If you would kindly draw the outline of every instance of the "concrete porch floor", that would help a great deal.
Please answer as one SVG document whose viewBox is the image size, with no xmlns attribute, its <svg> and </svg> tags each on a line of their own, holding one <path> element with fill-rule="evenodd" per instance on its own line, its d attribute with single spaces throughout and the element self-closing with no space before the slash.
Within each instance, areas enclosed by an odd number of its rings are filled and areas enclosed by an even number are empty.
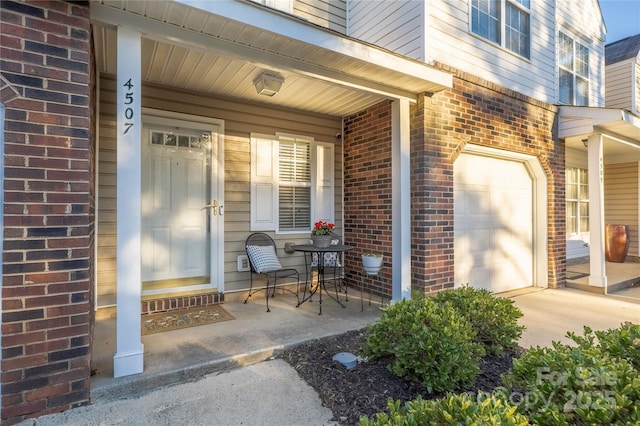
<svg viewBox="0 0 640 426">
<path fill-rule="evenodd" d="M 607 286 L 606 293 L 603 288 L 589 286 L 589 279 L 590 265 L 586 263 L 567 266 L 567 287 L 580 289 L 598 293 L 604 293 L 615 296 L 624 297 L 640 298 L 640 263 L 620 263 L 606 262 L 605 267 L 605 273 L 607 277 Z"/>
<path fill-rule="evenodd" d="M 312 302 L 307 302 L 296 308 L 296 296 L 286 292 L 268 300 L 272 312 L 266 312 L 265 300 L 260 292 L 245 304 L 241 301 L 226 302 L 221 306 L 236 318 L 229 321 L 142 336 L 144 348 L 144 373 L 118 378 L 113 378 L 113 359 L 116 349 L 116 319 L 112 318 L 96 320 L 92 350 L 92 368 L 95 372 L 91 385 L 91 400 L 116 397 L 123 394 L 134 394 L 165 385 L 196 380 L 210 373 L 224 371 L 266 360 L 284 348 L 303 342 L 361 328 L 378 320 L 381 314 L 380 306 L 383 301 L 378 297 L 372 297 L 370 306 L 365 292 L 362 312 L 359 290 L 350 289 L 348 301 L 343 308 L 323 294 L 322 315 L 319 315 L 319 296 L 315 295 Z"/>
</svg>

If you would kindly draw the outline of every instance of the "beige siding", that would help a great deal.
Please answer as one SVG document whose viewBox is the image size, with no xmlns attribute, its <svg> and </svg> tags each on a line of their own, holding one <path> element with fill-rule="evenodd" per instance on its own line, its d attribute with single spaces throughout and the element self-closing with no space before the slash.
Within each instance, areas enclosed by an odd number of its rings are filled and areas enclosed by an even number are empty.
<svg viewBox="0 0 640 426">
<path fill-rule="evenodd" d="M 342 34 L 346 34 L 346 0 L 293 0 L 293 14 L 303 18 L 312 23 L 338 32 Z"/>
<path fill-rule="evenodd" d="M 565 151 L 565 161 L 567 167 L 575 167 L 584 169 L 588 169 L 588 159 L 586 147 L 584 150 L 579 150 L 571 148 L 567 148 Z"/>
<path fill-rule="evenodd" d="M 629 255 L 638 256 L 638 223 L 639 219 L 638 200 L 638 172 L 639 168 L 637 162 L 617 164 L 609 164 L 605 165 L 604 176 L 604 187 L 605 223 L 610 224 L 616 224 L 629 225 L 630 229 L 630 244 Z"/>
<path fill-rule="evenodd" d="M 348 35 L 385 48 L 411 58 L 424 61 L 424 37 L 425 27 L 424 2 L 420 1 L 387 2 L 364 0 L 350 0 L 349 5 Z"/>
<path fill-rule="evenodd" d="M 631 110 L 632 104 L 632 89 L 633 79 L 632 75 L 633 65 L 632 61 L 621 61 L 606 67 L 606 79 L 605 83 L 606 103 L 606 108 L 618 108 Z"/>
<path fill-rule="evenodd" d="M 170 88 L 151 85 L 143 85 L 143 107 L 208 117 L 224 120 L 225 182 L 225 207 L 224 266 L 225 292 L 248 288 L 249 272 L 237 272 L 236 256 L 244 254 L 244 241 L 250 232 L 250 132 L 273 134 L 283 132 L 311 136 L 317 141 L 336 143 L 335 156 L 335 186 L 336 222 L 339 234 L 342 228 L 342 175 L 342 144 L 335 139 L 336 133 L 341 133 L 341 118 L 314 115 L 220 98 L 209 97 L 189 91 L 175 91 Z M 116 201 L 115 80 L 102 77 L 100 84 L 99 174 L 97 260 L 98 304 L 102 306 L 115 302 L 116 282 Z M 282 249 L 286 241 L 301 243 L 308 240 L 308 233 L 289 235 L 272 235 L 276 241 L 284 266 L 294 266 L 304 273 L 304 264 L 301 255 L 286 255 Z"/>
</svg>

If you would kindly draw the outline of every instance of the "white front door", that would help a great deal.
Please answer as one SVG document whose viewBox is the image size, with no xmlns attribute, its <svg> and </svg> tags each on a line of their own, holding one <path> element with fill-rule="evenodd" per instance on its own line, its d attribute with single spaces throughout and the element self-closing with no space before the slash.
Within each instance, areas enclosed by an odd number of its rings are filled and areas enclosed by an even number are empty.
<svg viewBox="0 0 640 426">
<path fill-rule="evenodd" d="M 211 195 L 212 133 L 184 128 L 166 127 L 159 125 L 146 125 L 143 130 L 142 207 L 142 268 L 143 292 L 159 292 L 208 285 L 212 283 L 210 259 L 212 237 L 210 222 L 212 211 L 208 206 L 212 205 Z"/>
<path fill-rule="evenodd" d="M 532 177 L 523 162 L 464 153 L 459 156 L 454 165 L 454 236 L 455 285 L 469 284 L 473 287 L 488 289 L 493 292 L 501 292 L 533 285 L 533 184 Z"/>
</svg>

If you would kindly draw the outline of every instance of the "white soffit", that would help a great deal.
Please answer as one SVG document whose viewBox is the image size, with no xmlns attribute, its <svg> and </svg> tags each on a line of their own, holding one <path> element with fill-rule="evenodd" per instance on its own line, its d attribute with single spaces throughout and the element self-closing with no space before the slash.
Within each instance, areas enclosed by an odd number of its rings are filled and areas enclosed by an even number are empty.
<svg viewBox="0 0 640 426">
<path fill-rule="evenodd" d="M 559 138 L 565 140 L 566 147 L 582 150 L 587 150 L 584 142 L 591 134 L 598 133 L 602 134 L 604 141 L 603 153 L 607 162 L 636 161 L 640 160 L 640 118 L 626 110 L 603 108 L 568 106 L 560 106 L 559 111 Z"/>
<path fill-rule="evenodd" d="M 358 41 L 308 23 L 289 15 L 247 2 L 237 1 L 115 1 L 104 0 L 91 3 L 91 17 L 94 22 L 113 27 L 120 25 L 132 26 L 142 32 L 145 38 L 214 54 L 233 60 L 242 61 L 260 67 L 295 73 L 300 76 L 326 82 L 330 84 L 390 99 L 407 99 L 414 102 L 418 93 L 439 91 L 452 86 L 452 76 L 431 66 Z"/>
</svg>

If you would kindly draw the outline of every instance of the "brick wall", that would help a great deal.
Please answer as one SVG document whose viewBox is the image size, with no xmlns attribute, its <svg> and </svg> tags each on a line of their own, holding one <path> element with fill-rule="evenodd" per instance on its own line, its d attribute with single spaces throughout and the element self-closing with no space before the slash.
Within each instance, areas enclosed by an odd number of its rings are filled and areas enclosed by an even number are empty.
<svg viewBox="0 0 640 426">
<path fill-rule="evenodd" d="M 412 287 L 428 294 L 452 287 L 454 283 L 453 163 L 468 143 L 537 156 L 548 178 L 548 220 L 549 286 L 553 288 L 565 285 L 565 230 L 564 145 L 557 141 L 555 125 L 556 108 L 467 74 L 448 69 L 455 75 L 453 88 L 434 94 L 424 94 L 411 109 L 411 159 Z M 375 250 L 391 255 L 391 158 L 390 133 L 391 103 L 384 102 L 365 111 L 345 118 L 345 239 L 363 250 Z M 380 290 L 390 293 L 390 264 L 386 265 Z M 356 263 L 350 263 L 356 272 L 350 277 L 355 284 L 358 278 Z M 360 263 L 352 255 L 347 261 Z"/>
<path fill-rule="evenodd" d="M 6 424 L 88 403 L 90 383 L 90 343 L 92 314 L 93 256 L 93 89 L 88 5 L 84 2 L 46 1 L 3 1 L 0 34 L 0 71 L 2 83 L 0 98 L 6 109 L 4 128 L 5 182 L 2 311 L 2 422 Z"/>
<path fill-rule="evenodd" d="M 346 253 L 345 260 L 347 265 L 345 278 L 348 284 L 359 288 L 363 281 L 376 294 L 391 295 L 391 248 L 392 230 L 391 226 L 392 212 L 391 125 L 391 102 L 382 102 L 362 112 L 344 119 L 344 220 L 344 241 L 358 248 Z M 375 279 L 368 278 L 362 269 L 360 255 L 371 252 L 382 253 L 385 257 L 382 270 Z"/>
</svg>

